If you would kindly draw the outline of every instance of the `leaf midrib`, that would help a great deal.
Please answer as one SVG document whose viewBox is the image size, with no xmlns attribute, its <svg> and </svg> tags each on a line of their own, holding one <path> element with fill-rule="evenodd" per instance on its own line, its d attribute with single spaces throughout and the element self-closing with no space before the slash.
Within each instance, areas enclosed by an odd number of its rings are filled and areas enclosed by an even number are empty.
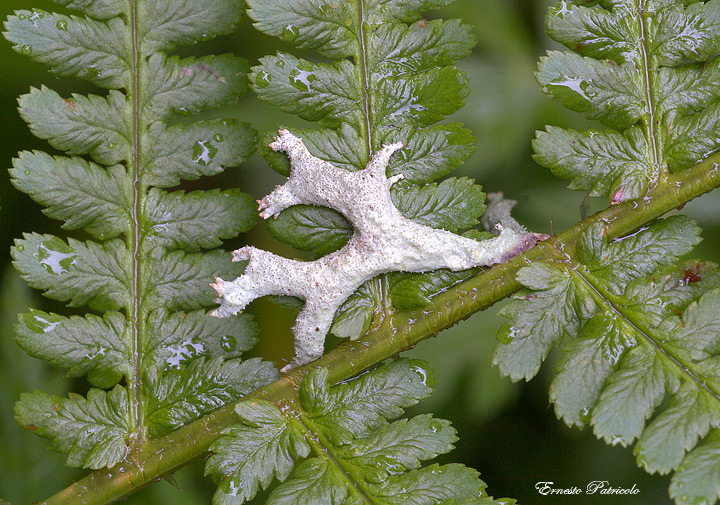
<svg viewBox="0 0 720 505">
<path fill-rule="evenodd" d="M 373 153 L 371 114 L 368 67 L 367 62 L 367 44 L 364 27 L 364 0 L 357 0 L 358 12 L 358 21 L 357 30 L 358 46 L 360 53 L 357 62 L 361 70 L 361 86 L 363 95 L 364 115 L 366 134 L 366 147 L 368 160 L 372 157 Z"/>
<path fill-rule="evenodd" d="M 306 413 L 298 413 L 296 418 L 297 423 L 301 426 L 306 440 L 309 443 L 316 455 L 320 457 L 324 455 L 331 464 L 335 466 L 364 501 L 370 505 L 382 505 L 382 502 L 378 502 L 372 499 L 366 490 L 361 481 L 353 471 L 342 464 L 342 459 L 333 448 L 334 446 L 308 417 Z"/>
<path fill-rule="evenodd" d="M 666 178 L 666 174 L 661 164 L 661 156 L 658 145 L 658 134 L 656 122 L 656 114 L 653 89 L 654 85 L 650 70 L 651 60 L 647 47 L 649 35 L 648 26 L 644 19 L 643 15 L 645 11 L 645 0 L 637 0 L 636 12 L 641 33 L 641 36 L 639 48 L 641 52 L 644 90 L 647 103 L 648 119 L 645 125 L 646 133 L 650 140 L 652 145 L 653 171 L 650 175 L 651 182 L 664 182 Z"/>
<path fill-rule="evenodd" d="M 700 390 L 704 390 L 720 403 L 720 394 L 710 387 L 696 374 L 692 363 L 689 364 L 683 363 L 682 359 L 663 346 L 661 342 L 654 338 L 651 329 L 646 327 L 640 322 L 634 321 L 631 315 L 624 310 L 621 304 L 615 302 L 609 294 L 596 282 L 580 268 L 573 268 L 573 274 L 583 281 L 587 288 L 591 290 L 594 294 L 608 310 L 624 323 L 626 324 L 644 341 L 654 348 L 666 358 L 676 369 L 680 374 L 696 384 Z"/>
<path fill-rule="evenodd" d="M 140 262 L 139 246 L 140 242 L 140 151 L 140 66 L 141 62 L 138 33 L 139 0 L 131 0 L 131 16 L 130 25 L 132 40 L 132 81 L 133 104 L 133 144 L 131 164 L 133 201 L 130 246 L 133 281 L 132 291 L 131 325 L 132 329 L 133 371 L 134 376 L 129 386 L 131 397 L 129 402 L 134 431 L 139 431 L 143 425 L 143 417 L 141 396 L 142 390 L 140 340 L 140 292 L 139 288 Z"/>
</svg>

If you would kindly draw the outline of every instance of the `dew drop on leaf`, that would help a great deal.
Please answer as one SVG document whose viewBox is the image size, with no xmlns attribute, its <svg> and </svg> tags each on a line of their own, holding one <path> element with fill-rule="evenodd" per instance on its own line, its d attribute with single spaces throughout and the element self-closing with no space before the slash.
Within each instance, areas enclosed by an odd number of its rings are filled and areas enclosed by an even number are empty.
<svg viewBox="0 0 720 505">
<path fill-rule="evenodd" d="M 66 20 L 58 20 L 56 24 L 57 28 L 62 31 L 67 31 L 68 27 L 67 22 Z"/>
<path fill-rule="evenodd" d="M 28 170 L 26 170 L 24 171 L 25 175 L 29 175 L 30 173 L 30 171 Z"/>
<path fill-rule="evenodd" d="M 24 247 L 23 245 L 19 245 L 16 247 L 17 251 L 21 252 L 24 251 Z"/>
<path fill-rule="evenodd" d="M 99 77 L 100 73 L 100 72 L 97 68 L 93 66 L 89 66 L 86 71 L 89 78 L 93 79 Z"/>
<path fill-rule="evenodd" d="M 32 53 L 32 46 L 27 44 L 26 44 L 21 47 L 21 53 L 24 55 L 31 55 Z"/>
<path fill-rule="evenodd" d="M 18 17 L 19 20 L 25 20 L 26 18 L 26 16 L 24 14 L 20 14 Z"/>
<path fill-rule="evenodd" d="M 113 149 L 117 146 L 112 142 L 110 142 L 105 146 L 109 149 Z"/>
<path fill-rule="evenodd" d="M 285 64 L 285 61 L 281 59 L 278 59 L 275 64 L 276 66 L 280 68 L 284 68 Z"/>
<path fill-rule="evenodd" d="M 50 321 L 47 319 L 38 315 L 34 315 L 31 313 L 26 313 L 22 315 L 22 316 L 25 323 L 30 330 L 37 333 L 41 332 L 43 333 L 47 333 L 55 329 L 55 328 L 59 323 L 59 321 Z"/>
<path fill-rule="evenodd" d="M 584 423 L 590 422 L 589 421 L 592 413 L 591 409 L 585 408 L 580 412 L 579 417 L 580 421 Z"/>
<path fill-rule="evenodd" d="M 75 259 L 77 255 L 71 248 L 59 240 L 51 240 L 39 245 L 35 256 L 48 273 L 55 275 L 60 275 L 66 273 L 68 268 L 75 263 Z"/>
<path fill-rule="evenodd" d="M 218 133 L 213 136 L 214 140 L 219 143 L 222 142 L 223 142 L 224 138 L 222 134 Z"/>
<path fill-rule="evenodd" d="M 436 433 L 442 430 L 442 425 L 440 422 L 436 421 L 432 421 L 430 424 L 430 428 L 433 433 Z"/>
<path fill-rule="evenodd" d="M 221 338 L 221 348 L 226 352 L 230 352 L 235 349 L 237 345 L 237 341 L 233 336 L 226 335 Z"/>
<path fill-rule="evenodd" d="M 427 373 L 425 369 L 419 366 L 412 366 L 411 369 L 419 375 L 420 375 L 422 383 L 427 386 L 427 382 L 428 378 Z"/>
<path fill-rule="evenodd" d="M 263 71 L 259 73 L 258 72 L 256 79 L 256 84 L 259 88 L 263 88 L 267 86 L 271 83 L 272 78 L 270 74 L 267 72 Z"/>
<path fill-rule="evenodd" d="M 283 41 L 292 42 L 297 39 L 299 33 L 298 28 L 290 24 L 287 24 L 282 30 L 280 37 Z"/>
<path fill-rule="evenodd" d="M 289 76 L 291 84 L 296 88 L 303 92 L 307 92 L 311 86 L 311 83 L 316 80 L 316 76 L 309 71 L 296 68 L 291 72 Z"/>
<path fill-rule="evenodd" d="M 193 148 L 192 161 L 199 164 L 207 166 L 213 159 L 219 150 L 208 141 L 198 140 L 195 144 Z"/>
<path fill-rule="evenodd" d="M 177 109 L 177 112 L 181 115 L 187 116 L 192 115 L 192 110 L 191 112 L 188 108 L 182 107 L 181 107 Z"/>
</svg>

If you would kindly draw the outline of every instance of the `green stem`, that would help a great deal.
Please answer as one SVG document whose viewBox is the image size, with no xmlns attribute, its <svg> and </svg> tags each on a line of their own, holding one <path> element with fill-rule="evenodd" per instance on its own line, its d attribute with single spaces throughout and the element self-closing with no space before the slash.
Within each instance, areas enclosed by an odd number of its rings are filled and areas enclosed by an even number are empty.
<svg viewBox="0 0 720 505">
<path fill-rule="evenodd" d="M 719 153 L 690 168 L 672 175 L 666 184 L 656 187 L 643 198 L 613 206 L 577 224 L 567 231 L 504 263 L 496 266 L 434 297 L 428 305 L 421 309 L 396 313 L 362 338 L 354 342 L 346 341 L 317 361 L 294 370 L 280 379 L 248 395 L 278 403 L 295 399 L 300 381 L 313 369 L 327 366 L 331 384 L 348 379 L 386 359 L 412 347 L 419 342 L 511 295 L 522 287 L 515 278 L 519 269 L 535 261 L 550 259 L 560 260 L 573 251 L 580 233 L 589 225 L 598 221 L 606 223 L 608 236 L 612 238 L 622 236 L 709 191 L 720 186 Z M 232 403 L 165 436 L 144 442 L 125 460 L 113 468 L 95 471 L 44 502 L 48 505 L 101 505 L 114 502 L 155 481 L 163 475 L 173 472 L 191 460 L 206 453 L 210 445 L 220 437 L 222 430 L 238 422 Z"/>
</svg>

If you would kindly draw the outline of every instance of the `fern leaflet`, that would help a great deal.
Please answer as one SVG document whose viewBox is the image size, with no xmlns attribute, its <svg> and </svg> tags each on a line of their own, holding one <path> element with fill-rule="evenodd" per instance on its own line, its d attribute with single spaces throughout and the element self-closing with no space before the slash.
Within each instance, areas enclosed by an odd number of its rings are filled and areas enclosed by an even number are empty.
<svg viewBox="0 0 720 505">
<path fill-rule="evenodd" d="M 590 191 L 591 196 L 608 196 L 613 203 L 644 196 L 648 188 L 665 182 L 670 172 L 686 168 L 718 149 L 718 99 L 717 82 L 720 59 L 707 59 L 720 51 L 720 2 L 686 2 L 666 0 L 632 0 L 602 1 L 599 6 L 585 7 L 586 2 L 571 2 L 563 0 L 547 16 L 548 35 L 580 54 L 553 52 L 541 60 L 537 77 L 546 94 L 574 110 L 581 111 L 616 130 L 579 132 L 552 127 L 540 133 L 534 143 L 537 161 L 561 177 L 573 179 L 570 188 Z"/>
<path fill-rule="evenodd" d="M 258 29 L 302 48 L 312 48 L 335 62 L 314 63 L 283 52 L 263 58 L 250 76 L 258 97 L 306 120 L 319 122 L 322 130 L 290 130 L 297 133 L 313 155 L 352 171 L 361 170 L 382 146 L 402 141 L 406 147 L 391 158 L 387 172 L 388 177 L 403 175 L 404 179 L 391 188 L 393 202 L 405 217 L 430 226 L 457 232 L 476 225 L 485 208 L 482 190 L 467 179 L 449 179 L 438 185 L 424 185 L 449 173 L 473 153 L 474 137 L 459 124 L 432 125 L 460 107 L 468 91 L 465 77 L 452 65 L 468 53 L 476 41 L 469 28 L 457 21 L 418 20 L 421 12 L 450 4 L 450 0 L 395 3 L 354 0 L 350 2 L 282 2 L 248 1 L 249 13 Z M 338 311 L 330 332 L 339 337 L 358 338 L 393 312 L 395 299 L 404 299 L 403 308 L 423 306 L 428 296 L 469 276 L 422 275 L 425 293 L 418 291 L 416 282 L 404 282 L 408 274 L 387 274 L 367 282 Z M 343 247 L 352 233 L 352 226 L 342 215 L 326 207 L 292 206 L 267 223 L 268 229 L 277 238 L 296 247 L 323 255 Z M 263 154 L 276 171 L 289 175 L 289 159 L 264 147 Z M 266 135 L 260 145 L 267 145 L 271 135 Z M 390 290 L 397 294 L 388 298 Z"/>
<path fill-rule="evenodd" d="M 36 10 L 18 12 L 5 22 L 5 36 L 16 50 L 50 66 L 56 74 L 83 78 L 110 91 L 105 95 L 63 97 L 45 86 L 20 97 L 20 110 L 34 134 L 71 156 L 53 156 L 40 152 L 21 152 L 10 172 L 16 187 L 44 206 L 46 215 L 64 221 L 63 228 L 87 232 L 92 240 L 63 239 L 52 235 L 28 234 L 13 249 L 14 264 L 31 287 L 43 290 L 46 296 L 99 313 L 67 317 L 34 309 L 18 317 L 18 342 L 29 353 L 67 371 L 70 377 L 86 376 L 93 387 L 86 396 L 55 397 L 41 392 L 23 394 L 15 409 L 19 423 L 41 436 L 53 439 L 51 448 L 68 453 L 68 464 L 96 469 L 115 465 L 145 438 L 159 436 L 276 378 L 275 369 L 257 360 L 242 362 L 237 358 L 254 343 L 255 327 L 248 316 L 222 321 L 208 317 L 203 309 L 214 302 L 209 283 L 215 273 L 238 271 L 221 251 L 202 252 L 253 226 L 254 216 L 250 197 L 236 190 L 199 192 L 167 191 L 181 181 L 221 172 L 224 166 L 239 164 L 254 148 L 254 130 L 236 121 L 213 120 L 182 125 L 169 123 L 176 114 L 192 114 L 209 107 L 230 103 L 247 90 L 246 63 L 230 55 L 183 59 L 165 54 L 169 49 L 232 31 L 240 14 L 240 2 L 229 0 L 206 6 L 190 0 L 122 2 L 58 0 L 59 4 L 85 12 L 83 16 L 69 16 Z"/>
<path fill-rule="evenodd" d="M 275 477 L 284 482 L 293 470 L 293 461 L 313 453 L 313 457 L 298 465 L 290 479 L 273 490 L 267 502 L 272 505 L 291 504 L 410 503 L 414 504 L 437 503 L 512 504 L 513 500 L 492 500 L 485 492 L 485 486 L 475 471 L 457 464 L 421 466 L 421 462 L 451 450 L 456 439 L 455 432 L 446 421 L 423 415 L 388 423 L 405 409 L 428 395 L 433 381 L 431 371 L 421 362 L 402 359 L 384 365 L 351 381 L 329 387 L 326 368 L 317 369 L 301 383 L 298 400 L 291 400 L 279 406 L 264 400 L 249 400 L 238 403 L 236 410 L 243 422 L 225 431 L 225 436 L 211 447 L 215 453 L 208 462 L 207 469 L 219 477 L 219 487 L 214 500 L 216 504 L 240 504 L 253 497 L 261 487 L 266 488 Z"/>
</svg>

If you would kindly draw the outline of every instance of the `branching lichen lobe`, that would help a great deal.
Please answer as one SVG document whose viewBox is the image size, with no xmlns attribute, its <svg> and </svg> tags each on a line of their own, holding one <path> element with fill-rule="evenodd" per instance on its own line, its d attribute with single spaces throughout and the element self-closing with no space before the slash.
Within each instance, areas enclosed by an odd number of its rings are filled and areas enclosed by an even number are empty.
<svg viewBox="0 0 720 505">
<path fill-rule="evenodd" d="M 403 146 L 399 143 L 387 145 L 374 155 L 364 170 L 353 172 L 339 168 L 310 154 L 301 140 L 286 130 L 281 130 L 270 148 L 288 153 L 291 160 L 291 174 L 287 182 L 258 202 L 262 217 L 266 219 L 293 205 L 304 204 L 328 206 L 343 213 L 354 226 L 355 233 L 343 248 L 312 262 L 292 260 L 248 246 L 233 252 L 234 261 L 249 261 L 245 274 L 233 281 L 216 280 L 213 286 L 221 298 L 221 305 L 213 314 L 221 317 L 236 314 L 254 299 L 267 295 L 289 295 L 306 301 L 293 329 L 296 341 L 296 356 L 291 366 L 302 365 L 322 356 L 324 340 L 338 308 L 362 283 L 379 274 L 395 271 L 422 272 L 445 268 L 455 271 L 502 262 L 532 247 L 541 236 L 530 233 L 524 233 L 499 225 L 500 234 L 497 238 L 480 242 L 443 230 L 422 225 L 404 217 L 392 203 L 389 188 L 403 176 L 386 177 L 386 168 L 391 155 Z"/>
</svg>

